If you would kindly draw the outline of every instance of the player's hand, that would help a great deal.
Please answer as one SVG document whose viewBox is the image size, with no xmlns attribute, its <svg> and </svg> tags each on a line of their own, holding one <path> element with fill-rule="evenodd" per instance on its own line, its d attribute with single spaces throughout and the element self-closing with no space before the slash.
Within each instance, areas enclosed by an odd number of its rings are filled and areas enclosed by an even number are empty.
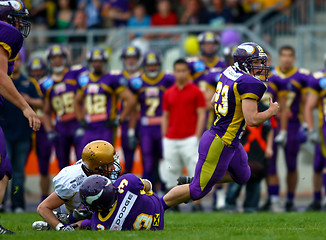
<svg viewBox="0 0 326 240">
<path fill-rule="evenodd" d="M 280 109 L 278 102 L 273 102 L 272 98 L 270 96 L 269 103 L 269 108 L 272 113 L 272 115 L 276 115 L 279 111 L 279 107 Z"/>
<path fill-rule="evenodd" d="M 74 209 L 73 213 L 73 217 L 77 220 L 79 221 L 82 220 L 87 219 L 91 219 L 93 212 L 87 209 L 78 209 L 80 210 Z"/>
<path fill-rule="evenodd" d="M 29 126 L 35 131 L 38 131 L 41 125 L 41 122 L 39 118 L 36 114 L 29 105 L 28 107 L 26 107 L 23 111 L 23 115 L 27 118 L 29 122 Z"/>
<path fill-rule="evenodd" d="M 107 119 L 104 124 L 106 127 L 110 129 L 118 127 L 120 124 L 120 118 L 118 115 L 116 118 L 111 120 L 112 119 Z"/>
<path fill-rule="evenodd" d="M 265 153 L 265 158 L 269 159 L 270 158 L 273 156 L 274 152 L 272 148 L 268 147 L 267 146 Z"/>
<path fill-rule="evenodd" d="M 59 231 L 75 231 L 75 227 L 76 228 L 79 226 L 76 224 L 71 224 L 73 225 L 63 226 L 59 229 L 61 230 Z"/>
<path fill-rule="evenodd" d="M 274 140 L 277 143 L 281 146 L 284 147 L 286 145 L 287 139 L 287 131 L 283 130 L 281 130 L 277 135 Z"/>
<path fill-rule="evenodd" d="M 320 143 L 320 140 L 318 132 L 314 130 L 311 131 L 310 130 L 307 134 L 307 137 L 308 141 L 313 142 L 311 143 L 316 144 Z"/>
<path fill-rule="evenodd" d="M 129 149 L 133 149 L 132 150 L 136 148 L 138 144 L 137 137 L 136 139 L 135 133 L 135 129 L 128 129 L 128 145 Z"/>
</svg>

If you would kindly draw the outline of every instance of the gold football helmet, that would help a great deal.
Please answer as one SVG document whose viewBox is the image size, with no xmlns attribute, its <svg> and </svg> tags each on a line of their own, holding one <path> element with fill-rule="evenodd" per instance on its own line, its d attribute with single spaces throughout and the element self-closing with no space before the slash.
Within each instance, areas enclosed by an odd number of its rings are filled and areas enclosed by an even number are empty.
<svg viewBox="0 0 326 240">
<path fill-rule="evenodd" d="M 83 163 L 82 167 L 87 176 L 94 174 L 99 174 L 107 177 L 112 180 L 116 180 L 119 176 L 121 171 L 121 167 L 119 163 L 119 156 L 115 149 L 109 142 L 102 140 L 98 140 L 88 143 L 84 148 L 82 154 L 82 159 Z"/>
</svg>

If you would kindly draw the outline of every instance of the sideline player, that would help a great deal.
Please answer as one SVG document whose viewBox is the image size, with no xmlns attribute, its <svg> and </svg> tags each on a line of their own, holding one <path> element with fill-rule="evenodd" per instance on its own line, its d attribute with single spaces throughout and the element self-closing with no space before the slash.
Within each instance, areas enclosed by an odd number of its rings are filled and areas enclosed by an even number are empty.
<svg viewBox="0 0 326 240">
<path fill-rule="evenodd" d="M 147 179 L 153 183 L 155 190 L 156 185 L 155 176 L 157 174 L 158 166 L 158 162 L 162 157 L 162 136 L 161 132 L 162 110 L 162 100 L 164 91 L 174 84 L 175 79 L 173 75 L 164 73 L 161 69 L 161 57 L 157 52 L 150 50 L 143 55 L 143 73 L 140 77 L 129 80 L 129 88 L 137 97 L 138 102 L 140 105 L 140 116 L 139 131 L 140 143 L 143 160 L 143 178 Z"/>
<path fill-rule="evenodd" d="M 266 65 L 267 57 L 263 49 L 255 43 L 250 42 L 246 42 L 237 47 L 233 55 L 234 59 L 234 65 L 224 70 L 216 88 L 216 93 L 212 99 L 217 117 L 211 128 L 204 133 L 199 144 L 199 157 L 192 183 L 175 187 L 160 199 L 165 209 L 183 202 L 200 199 L 210 192 L 214 184 L 221 182 L 235 181 L 239 184 L 243 184 L 247 182 L 250 176 L 250 168 L 248 164 L 248 157 L 243 147 L 240 143 L 240 139 L 246 124 L 250 126 L 255 126 L 259 125 L 277 113 L 279 109 L 279 103 L 270 101 L 269 109 L 263 112 L 258 112 L 257 105 L 266 90 L 266 85 L 261 81 L 267 79 L 269 69 Z"/>
<path fill-rule="evenodd" d="M 38 130 L 40 126 L 40 121 L 35 113 L 19 92 L 18 92 L 9 76 L 12 74 L 15 59 L 21 48 L 24 40 L 29 34 L 30 30 L 30 23 L 24 19 L 30 14 L 21 0 L 13 0 L 11 1 L 0 1 L 0 95 L 0 102 L 2 103 L 3 97 L 22 110 L 24 116 L 28 119 L 30 127 L 34 130 Z M 2 202 L 7 184 L 11 177 L 12 171 L 10 162 L 6 155 L 6 149 L 5 140 L 1 127 L 0 130 L 0 203 Z M 11 234 L 12 232 L 6 229 L 0 225 L 0 234 Z"/>
<path fill-rule="evenodd" d="M 67 51 L 62 45 L 53 45 L 48 49 L 47 58 L 50 65 L 51 75 L 41 81 L 40 85 L 42 92 L 45 92 L 44 97 L 45 98 L 43 111 L 44 111 L 43 123 L 49 139 L 54 145 L 57 158 L 59 162 L 59 168 L 61 169 L 69 165 L 71 144 L 75 147 L 76 158 L 80 160 L 81 153 L 84 146 L 80 146 L 80 144 L 75 137 L 76 131 L 79 126 L 76 116 L 74 106 L 74 100 L 77 89 L 77 80 L 79 75 L 87 69 L 79 66 L 70 68 L 67 67 Z M 55 113 L 56 122 L 54 127 L 52 123 L 52 113 Z"/>
<path fill-rule="evenodd" d="M 123 121 L 130 112 L 135 103 L 133 95 L 126 86 L 127 82 L 121 80 L 119 76 L 106 72 L 105 67 L 108 60 L 108 55 L 104 49 L 97 47 L 89 51 L 87 58 L 90 70 L 89 72 L 82 73 L 78 79 L 78 84 L 80 88 L 77 93 L 75 100 L 75 110 L 77 118 L 81 124 L 82 129 L 78 129 L 84 132 L 81 137 L 81 145 L 84 146 L 90 142 L 98 139 L 105 140 L 114 143 L 114 131 L 117 126 L 116 120 L 117 114 L 117 98 L 119 97 L 126 102 L 126 106 L 120 116 L 120 121 Z"/>
<path fill-rule="evenodd" d="M 55 191 L 50 196 L 40 203 L 37 209 L 38 213 L 45 221 L 35 221 L 32 226 L 34 230 L 48 230 L 52 227 L 52 229 L 70 231 L 74 229 L 70 226 L 64 225 L 56 216 L 52 211 L 59 208 L 60 213 L 72 214 L 73 210 L 81 207 L 81 201 L 78 192 L 81 185 L 87 176 L 94 174 L 101 174 L 115 181 L 119 177 L 121 169 L 119 162 L 119 157 L 111 143 L 101 140 L 91 142 L 84 147 L 82 154 L 82 159 L 77 162 L 73 165 L 64 168 L 53 178 L 53 182 Z"/>
<path fill-rule="evenodd" d="M 36 151 L 38 162 L 40 174 L 41 201 L 43 201 L 49 194 L 50 185 L 49 166 L 52 148 L 52 145 L 48 138 L 45 130 L 43 125 L 41 125 L 40 130 L 36 134 Z M 34 78 L 39 84 L 42 78 L 46 76 L 47 72 L 47 68 L 46 63 L 41 57 L 33 57 L 28 60 L 27 66 L 27 71 L 30 77 Z M 43 113 L 42 108 L 36 108 L 36 112 L 40 119 L 44 118 L 43 117 Z M 44 92 L 40 91 L 40 95 L 43 97 Z"/>
<path fill-rule="evenodd" d="M 93 210 L 94 212 L 90 220 L 85 220 L 79 224 L 83 228 L 90 226 L 92 230 L 111 230 L 115 231 L 128 230 L 164 230 L 164 210 L 159 198 L 152 190 L 152 186 L 151 182 L 145 179 L 141 179 L 132 174 L 124 174 L 124 175 L 117 179 L 117 181 L 112 184 L 108 178 L 98 175 L 91 176 L 86 179 L 81 186 L 79 191 L 83 204 Z"/>
</svg>

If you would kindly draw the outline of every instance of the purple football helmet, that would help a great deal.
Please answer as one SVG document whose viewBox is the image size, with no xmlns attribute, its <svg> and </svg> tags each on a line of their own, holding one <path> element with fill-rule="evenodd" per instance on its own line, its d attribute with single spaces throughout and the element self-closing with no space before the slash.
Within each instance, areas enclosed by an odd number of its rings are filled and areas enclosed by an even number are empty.
<svg viewBox="0 0 326 240">
<path fill-rule="evenodd" d="M 80 188 L 79 192 L 82 204 L 87 207 L 94 211 L 105 211 L 111 209 L 117 199 L 117 189 L 113 185 L 110 179 L 104 176 L 98 175 L 91 175 L 85 179 Z"/>
<path fill-rule="evenodd" d="M 146 52 L 143 57 L 143 66 L 145 74 L 150 78 L 155 78 L 160 74 L 161 70 L 161 64 L 162 62 L 160 54 L 155 51 L 151 50 L 150 50 Z"/>
<path fill-rule="evenodd" d="M 67 58 L 68 54 L 67 53 L 67 49 L 62 46 L 58 44 L 56 44 L 51 46 L 50 46 L 47 51 L 47 58 L 49 61 L 52 57 L 57 56 L 62 56 L 66 58 Z"/>
<path fill-rule="evenodd" d="M 30 76 L 31 76 L 38 80 L 39 79 L 45 76 L 47 71 L 47 67 L 46 62 L 42 59 L 44 58 L 38 57 L 33 57 L 29 59 L 27 63 L 27 70 Z M 40 71 L 41 72 L 37 73 L 37 76 L 34 76 L 34 73 L 32 73 L 36 71 Z"/>
<path fill-rule="evenodd" d="M 108 60 L 108 53 L 104 49 L 99 47 L 95 47 L 88 52 L 86 57 L 88 62 L 97 61 L 102 61 L 107 62 Z"/>
<path fill-rule="evenodd" d="M 212 57 L 217 54 L 218 51 L 220 46 L 220 38 L 216 33 L 207 31 L 209 32 L 204 32 L 198 35 L 198 41 L 200 45 L 200 49 L 201 55 L 209 57 Z M 207 51 L 204 46 L 205 43 L 214 43 L 215 45 L 212 49 L 212 50 Z"/>
<path fill-rule="evenodd" d="M 131 45 L 124 47 L 120 56 L 121 60 L 122 58 L 124 69 L 126 69 L 128 71 L 135 71 L 139 69 L 141 64 L 141 52 L 139 48 L 135 46 Z M 126 58 L 135 58 L 138 60 L 129 60 Z"/>
<path fill-rule="evenodd" d="M 233 54 L 234 64 L 234 65 L 237 69 L 242 71 L 255 77 L 259 80 L 262 75 L 266 78 L 261 80 L 263 80 L 267 81 L 267 79 L 269 71 L 269 67 L 267 65 L 266 67 L 267 60 L 267 56 L 262 47 L 255 43 L 251 42 L 246 42 L 244 43 L 243 43 L 237 47 Z M 261 65 L 259 66 L 255 66 L 251 63 L 256 60 L 261 60 Z M 253 73 L 251 73 L 251 70 L 253 70 Z M 254 71 L 257 70 L 256 72 Z"/>
<path fill-rule="evenodd" d="M 24 4 L 21 0 L 12 0 L 8 1 L 0 0 L 0 20 L 5 21 L 17 28 L 21 33 L 24 38 L 25 38 L 29 35 L 31 26 L 31 23 L 25 19 L 24 18 L 28 17 L 29 13 Z"/>
</svg>

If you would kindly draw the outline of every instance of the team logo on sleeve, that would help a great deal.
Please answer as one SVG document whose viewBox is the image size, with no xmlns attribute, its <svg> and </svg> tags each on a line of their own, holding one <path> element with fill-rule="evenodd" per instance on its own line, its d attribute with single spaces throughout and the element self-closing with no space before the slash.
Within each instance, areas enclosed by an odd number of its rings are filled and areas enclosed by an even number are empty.
<svg viewBox="0 0 326 240">
<path fill-rule="evenodd" d="M 319 82 L 319 84 L 322 89 L 326 89 L 326 77 L 322 78 L 321 78 Z"/>
<path fill-rule="evenodd" d="M 140 89 L 142 85 L 142 80 L 139 78 L 135 78 L 131 80 L 130 83 L 131 87 L 136 90 Z"/>
<path fill-rule="evenodd" d="M 89 77 L 88 74 L 84 74 L 80 76 L 78 80 L 78 82 L 80 86 L 81 87 L 85 86 L 89 81 Z"/>
<path fill-rule="evenodd" d="M 43 88 L 46 90 L 50 88 L 50 86 L 51 88 L 53 84 L 53 80 L 51 78 L 47 78 L 42 84 Z"/>
<path fill-rule="evenodd" d="M 119 80 L 119 84 L 122 86 L 126 86 L 128 82 L 126 78 L 125 77 L 121 77 Z"/>
<path fill-rule="evenodd" d="M 195 72 L 197 72 L 204 71 L 206 67 L 205 68 L 205 64 L 201 61 L 198 61 L 194 63 L 194 68 Z"/>
</svg>

